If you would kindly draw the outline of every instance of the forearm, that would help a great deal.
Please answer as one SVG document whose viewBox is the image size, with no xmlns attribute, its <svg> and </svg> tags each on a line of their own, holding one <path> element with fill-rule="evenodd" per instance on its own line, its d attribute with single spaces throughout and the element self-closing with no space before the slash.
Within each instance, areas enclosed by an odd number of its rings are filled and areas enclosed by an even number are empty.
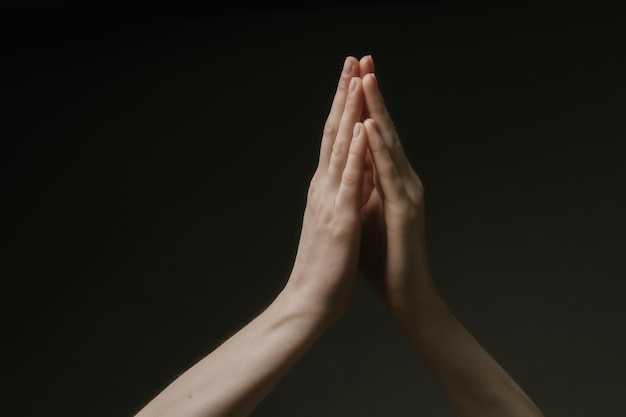
<svg viewBox="0 0 626 417">
<path fill-rule="evenodd" d="M 364 99 L 357 61 L 352 57 L 347 57 L 325 128 L 320 149 L 320 161 L 310 184 L 294 268 L 285 288 L 273 303 L 264 312 L 172 383 L 140 412 L 137 417 L 161 416 L 192 417 L 241 417 L 249 414 L 332 322 L 339 318 L 349 306 L 356 287 L 361 226 L 361 207 L 367 150 L 367 139 L 360 119 L 363 113 Z M 260 140 L 259 147 L 269 145 Z"/>
<path fill-rule="evenodd" d="M 396 315 L 398 322 L 425 361 L 458 415 L 462 417 L 535 417 L 543 415 L 533 402 L 518 385 L 485 350 L 454 316 L 434 288 L 429 288 L 416 297 L 415 308 Z"/>
<path fill-rule="evenodd" d="M 160 416 L 195 417 L 234 417 L 247 416 L 269 392 L 323 332 L 328 325 L 328 322 L 301 309 L 297 300 L 282 292 L 266 310 L 215 350 L 183 374 L 156 397 L 136 417 Z"/>
</svg>

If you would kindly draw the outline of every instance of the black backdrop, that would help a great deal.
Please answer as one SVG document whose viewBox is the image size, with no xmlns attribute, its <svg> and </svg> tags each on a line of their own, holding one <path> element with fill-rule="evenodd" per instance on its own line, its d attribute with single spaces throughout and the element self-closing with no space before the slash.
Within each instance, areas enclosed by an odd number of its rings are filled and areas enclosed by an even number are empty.
<svg viewBox="0 0 626 417">
<path fill-rule="evenodd" d="M 320 135 L 345 55 L 373 54 L 382 89 L 410 159 L 425 185 L 428 248 L 432 271 L 441 292 L 457 316 L 549 416 L 622 416 L 626 393 L 623 320 L 626 265 L 624 180 L 626 72 L 621 35 L 624 10 L 600 4 L 431 2 L 318 4 L 304 3 L 300 8 L 240 3 L 210 7 L 199 3 L 115 4 L 45 2 L 7 6 L 2 10 L 2 122 L 3 376 L 6 415 L 130 416 L 178 375 L 259 313 L 286 282 L 296 251 L 308 182 L 316 166 Z M 362 283 L 347 315 L 328 331 L 256 410 L 255 416 L 453 416 L 453 412 L 418 356 Z"/>
</svg>

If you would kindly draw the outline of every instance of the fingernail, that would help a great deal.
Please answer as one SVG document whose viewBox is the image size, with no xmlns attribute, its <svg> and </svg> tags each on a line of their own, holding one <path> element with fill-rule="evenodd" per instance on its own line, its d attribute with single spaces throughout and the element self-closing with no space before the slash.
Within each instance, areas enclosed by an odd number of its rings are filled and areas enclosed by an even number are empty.
<svg viewBox="0 0 626 417">
<path fill-rule="evenodd" d="M 378 87 L 378 84 L 377 79 L 375 73 L 372 72 L 372 73 L 367 74 L 371 77 L 375 87 Z"/>
<path fill-rule="evenodd" d="M 346 75 L 351 73 L 352 69 L 352 60 L 349 58 L 351 57 L 347 57 L 344 63 L 343 72 Z"/>
<path fill-rule="evenodd" d="M 362 124 L 361 122 L 357 122 L 354 127 L 353 133 L 353 137 L 355 138 L 359 136 L 361 132 L 362 128 Z"/>
<path fill-rule="evenodd" d="M 357 81 L 355 77 L 353 77 L 350 82 L 349 89 L 349 93 L 353 93 L 356 88 L 357 84 Z"/>
</svg>

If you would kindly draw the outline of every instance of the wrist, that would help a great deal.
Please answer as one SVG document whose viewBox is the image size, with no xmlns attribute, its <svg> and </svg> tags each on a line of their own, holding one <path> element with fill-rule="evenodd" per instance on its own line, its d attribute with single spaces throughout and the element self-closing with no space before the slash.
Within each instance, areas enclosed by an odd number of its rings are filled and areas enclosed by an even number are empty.
<svg viewBox="0 0 626 417">
<path fill-rule="evenodd" d="M 390 312 L 394 319 L 405 332 L 409 332 L 417 336 L 426 336 L 430 330 L 440 328 L 443 323 L 449 320 L 451 313 L 447 305 L 436 288 L 432 280 L 427 280 L 421 285 L 415 287 L 411 293 L 404 297 L 402 302 L 397 302 L 391 307 Z"/>
<path fill-rule="evenodd" d="M 275 299 L 274 303 L 284 316 L 304 321 L 313 329 L 317 332 L 323 332 L 336 321 L 336 315 L 326 309 L 319 303 L 315 302 L 313 297 L 306 293 L 293 287 L 288 284 L 279 294 Z"/>
</svg>

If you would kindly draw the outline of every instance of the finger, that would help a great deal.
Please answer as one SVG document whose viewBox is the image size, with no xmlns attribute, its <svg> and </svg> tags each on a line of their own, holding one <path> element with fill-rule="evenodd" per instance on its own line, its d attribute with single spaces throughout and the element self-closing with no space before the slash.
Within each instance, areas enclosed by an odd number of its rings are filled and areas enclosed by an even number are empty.
<svg viewBox="0 0 626 417">
<path fill-rule="evenodd" d="M 374 177 L 374 169 L 371 154 L 368 147 L 365 160 L 365 168 L 364 179 L 363 194 L 362 199 L 364 204 L 369 198 L 371 191 L 375 188 Z M 366 55 L 359 60 L 360 70 L 360 74 L 361 80 L 367 73 L 373 73 L 375 68 L 373 58 L 371 55 Z M 370 116 L 366 105 L 364 105 L 361 119 L 365 120 Z"/>
<path fill-rule="evenodd" d="M 374 63 L 373 58 L 371 55 L 367 55 L 362 57 L 359 61 L 360 71 L 360 75 L 362 79 L 366 74 L 375 72 L 374 71 Z"/>
<path fill-rule="evenodd" d="M 399 173 L 403 179 L 408 180 L 411 175 L 411 166 L 406 156 L 395 127 L 386 107 L 384 100 L 378 86 L 377 80 L 375 74 L 371 73 L 366 75 L 363 81 L 363 86 L 366 106 L 369 112 L 369 116 L 375 120 L 379 131 L 384 141 L 394 163 Z"/>
<path fill-rule="evenodd" d="M 402 178 L 399 173 L 380 131 L 377 123 L 375 119 L 369 118 L 364 123 L 365 128 L 368 141 L 368 146 L 371 152 L 376 174 L 377 183 L 380 187 L 379 191 L 384 200 L 394 203 L 402 201 L 407 198 Z"/>
<path fill-rule="evenodd" d="M 372 55 L 366 55 L 360 59 L 359 63 L 360 67 L 360 76 L 363 80 L 366 74 L 374 72 L 374 63 Z M 367 107 L 368 106 L 364 106 L 362 117 L 362 121 L 368 118 L 369 114 Z"/>
<path fill-rule="evenodd" d="M 350 83 L 348 95 L 335 140 L 332 149 L 327 174 L 327 180 L 332 187 L 338 188 L 341 181 L 342 174 L 346 164 L 348 153 L 355 124 L 360 121 L 364 101 L 361 80 L 359 77 L 353 77 Z"/>
<path fill-rule="evenodd" d="M 325 124 L 320 151 L 320 158 L 318 164 L 318 169 L 321 169 L 323 173 L 327 172 L 332 150 L 347 99 L 349 83 L 352 78 L 359 75 L 359 64 L 355 57 L 348 56 L 344 62 L 344 66 L 332 104 L 331 109 Z"/>
<path fill-rule="evenodd" d="M 345 207 L 355 211 L 360 210 L 363 188 L 363 180 L 365 164 L 365 158 L 367 147 L 367 141 L 365 131 L 361 122 L 357 122 L 354 126 L 346 165 L 343 171 L 341 183 L 335 201 L 335 207 Z"/>
</svg>

